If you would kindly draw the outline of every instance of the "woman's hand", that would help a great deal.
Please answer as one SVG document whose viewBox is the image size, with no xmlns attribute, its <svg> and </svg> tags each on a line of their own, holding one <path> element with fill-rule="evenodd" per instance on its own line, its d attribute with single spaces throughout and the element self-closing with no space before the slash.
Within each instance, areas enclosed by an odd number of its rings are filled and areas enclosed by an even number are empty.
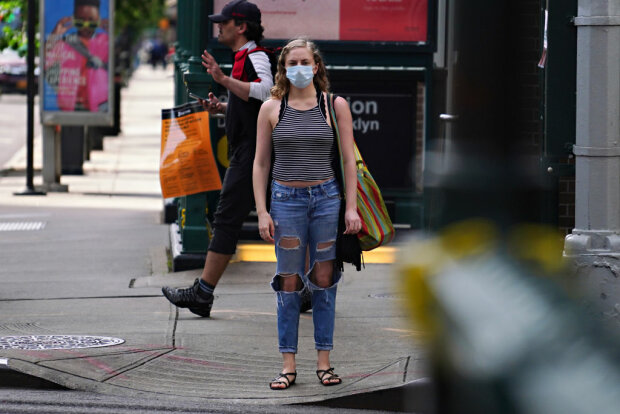
<svg viewBox="0 0 620 414">
<path fill-rule="evenodd" d="M 266 212 L 258 214 L 258 225 L 260 237 L 267 242 L 274 243 L 273 234 L 274 236 L 275 227 L 272 219 L 269 213 Z"/>
<path fill-rule="evenodd" d="M 361 220 L 359 216 L 356 207 L 355 209 L 351 208 L 346 210 L 344 219 L 345 221 L 345 229 L 344 234 L 357 234 L 361 229 Z"/>
</svg>

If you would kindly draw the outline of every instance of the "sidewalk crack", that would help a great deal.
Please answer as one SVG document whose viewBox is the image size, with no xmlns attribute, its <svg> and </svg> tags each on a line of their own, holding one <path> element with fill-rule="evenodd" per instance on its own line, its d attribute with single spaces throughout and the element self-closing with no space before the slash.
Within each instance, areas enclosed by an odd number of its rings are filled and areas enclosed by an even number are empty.
<svg viewBox="0 0 620 414">
<path fill-rule="evenodd" d="M 171 304 L 170 320 L 172 322 L 167 335 L 167 340 L 169 340 L 171 348 L 176 348 L 176 333 L 179 315 L 179 308 Z"/>
</svg>

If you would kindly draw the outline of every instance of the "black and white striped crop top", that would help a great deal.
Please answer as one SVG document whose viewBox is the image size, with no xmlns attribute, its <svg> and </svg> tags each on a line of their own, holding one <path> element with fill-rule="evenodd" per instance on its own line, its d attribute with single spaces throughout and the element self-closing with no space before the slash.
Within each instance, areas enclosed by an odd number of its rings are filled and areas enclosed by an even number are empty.
<svg viewBox="0 0 620 414">
<path fill-rule="evenodd" d="M 273 179 L 280 181 L 316 181 L 330 179 L 335 176 L 332 162 L 335 155 L 335 142 L 333 133 L 318 105 L 311 109 L 303 111 L 295 109 L 286 104 L 280 120 L 272 132 L 272 139 L 275 157 L 272 171 Z"/>
</svg>

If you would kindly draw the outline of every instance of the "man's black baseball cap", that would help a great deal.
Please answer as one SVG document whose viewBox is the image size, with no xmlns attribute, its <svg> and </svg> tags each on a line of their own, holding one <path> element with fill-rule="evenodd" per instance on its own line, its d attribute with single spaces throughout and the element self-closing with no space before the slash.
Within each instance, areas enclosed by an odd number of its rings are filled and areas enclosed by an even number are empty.
<svg viewBox="0 0 620 414">
<path fill-rule="evenodd" d="M 223 8 L 220 14 L 209 15 L 209 19 L 214 22 L 217 23 L 233 19 L 243 20 L 261 23 L 261 13 L 258 7 L 253 3 L 249 2 L 246 0 L 235 0 L 226 4 Z"/>
</svg>

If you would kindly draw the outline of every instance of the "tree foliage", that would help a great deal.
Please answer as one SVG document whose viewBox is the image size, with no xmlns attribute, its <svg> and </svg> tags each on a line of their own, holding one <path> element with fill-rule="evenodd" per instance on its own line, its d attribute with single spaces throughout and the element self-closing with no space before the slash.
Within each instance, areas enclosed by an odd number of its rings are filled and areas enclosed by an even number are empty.
<svg viewBox="0 0 620 414">
<path fill-rule="evenodd" d="M 13 49 L 19 50 L 22 54 L 26 52 L 26 32 L 27 12 L 27 0 L 0 0 L 0 50 L 9 47 Z"/>
<path fill-rule="evenodd" d="M 164 16 L 165 10 L 164 0 L 139 0 L 127 1 L 117 0 L 115 4 L 116 10 L 114 21 L 117 33 L 129 30 L 134 33 L 140 33 L 147 28 L 156 27 L 160 19 Z"/>
<path fill-rule="evenodd" d="M 164 14 L 165 9 L 164 0 L 116 0 L 114 20 L 116 34 L 123 32 L 135 34 L 136 38 L 144 30 L 150 27 L 155 27 Z M 0 50 L 9 47 L 17 50 L 22 54 L 26 53 L 28 4 L 28 0 L 0 0 Z M 42 0 L 36 0 L 35 19 L 37 23 L 36 33 L 39 34 L 38 23 L 39 18 L 38 5 Z"/>
</svg>

